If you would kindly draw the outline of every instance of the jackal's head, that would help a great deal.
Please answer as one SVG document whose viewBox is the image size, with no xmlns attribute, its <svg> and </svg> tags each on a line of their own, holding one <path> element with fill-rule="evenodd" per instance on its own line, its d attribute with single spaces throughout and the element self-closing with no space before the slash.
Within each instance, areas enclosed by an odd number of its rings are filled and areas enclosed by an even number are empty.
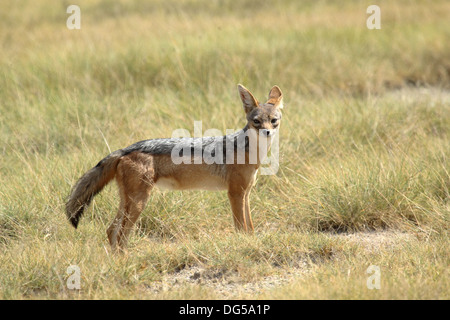
<svg viewBox="0 0 450 320">
<path fill-rule="evenodd" d="M 268 100 L 264 103 L 259 103 L 249 90 L 240 84 L 238 86 L 239 93 L 241 98 L 248 123 L 248 129 L 255 129 L 261 135 L 269 137 L 273 136 L 280 125 L 281 117 L 281 110 L 283 107 L 283 96 L 281 90 L 278 86 L 273 86 L 269 93 Z"/>
</svg>

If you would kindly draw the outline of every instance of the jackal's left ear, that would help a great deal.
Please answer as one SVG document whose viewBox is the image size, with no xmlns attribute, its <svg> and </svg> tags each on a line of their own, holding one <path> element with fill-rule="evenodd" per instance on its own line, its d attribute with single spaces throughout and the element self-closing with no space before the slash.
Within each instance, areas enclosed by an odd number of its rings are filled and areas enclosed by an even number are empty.
<svg viewBox="0 0 450 320">
<path fill-rule="evenodd" d="M 239 94 L 243 103 L 243 106 L 246 113 L 250 112 L 252 110 L 257 107 L 259 107 L 259 103 L 249 90 L 240 84 L 238 84 L 238 88 Z"/>
<path fill-rule="evenodd" d="M 273 86 L 269 93 L 269 98 L 267 102 L 265 103 L 270 104 L 276 106 L 281 109 L 283 108 L 283 95 L 281 90 L 277 85 Z"/>
</svg>

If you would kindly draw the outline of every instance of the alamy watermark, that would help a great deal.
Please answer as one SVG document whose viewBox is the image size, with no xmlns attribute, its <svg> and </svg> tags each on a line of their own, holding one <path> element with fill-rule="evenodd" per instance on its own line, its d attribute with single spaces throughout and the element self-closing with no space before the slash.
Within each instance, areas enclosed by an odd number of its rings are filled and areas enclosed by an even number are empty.
<svg viewBox="0 0 450 320">
<path fill-rule="evenodd" d="M 371 30 L 376 29 L 381 29 L 381 10 L 379 6 L 375 5 L 369 5 L 371 6 L 367 7 L 366 13 L 371 15 L 367 18 L 366 23 L 367 28 Z"/>
<path fill-rule="evenodd" d="M 376 29 L 381 29 L 381 8 L 377 5 L 371 5 L 366 8 L 366 13 L 371 15 L 366 19 L 366 24 L 367 28 L 371 30 Z M 79 6 L 73 4 L 67 7 L 66 12 L 71 15 L 67 18 L 66 23 L 67 28 L 71 30 L 77 29 L 81 29 L 81 10 Z"/>
<path fill-rule="evenodd" d="M 366 284 L 368 289 L 371 290 L 375 289 L 379 290 L 381 287 L 381 274 L 380 267 L 375 265 L 372 265 L 367 268 L 366 273 L 371 275 L 367 278 Z"/>
<path fill-rule="evenodd" d="M 70 290 L 80 290 L 81 288 L 81 273 L 80 268 L 76 265 L 72 265 L 67 268 L 66 272 L 69 276 L 66 282 L 67 288 Z"/>
<path fill-rule="evenodd" d="M 175 129 L 172 134 L 172 139 L 177 142 L 171 152 L 171 158 L 173 163 L 177 165 L 182 164 L 260 164 L 260 175 L 271 175 L 276 174 L 279 168 L 279 134 L 278 130 L 255 130 L 257 129 L 240 130 L 226 129 L 225 136 L 219 129 L 207 129 L 202 136 L 202 121 L 194 121 L 194 136 L 192 137 L 187 129 Z"/>
<path fill-rule="evenodd" d="M 72 14 L 67 18 L 66 23 L 66 25 L 69 30 L 80 29 L 81 29 L 81 10 L 79 6 L 75 5 L 71 5 L 67 7 L 66 12 Z"/>
</svg>

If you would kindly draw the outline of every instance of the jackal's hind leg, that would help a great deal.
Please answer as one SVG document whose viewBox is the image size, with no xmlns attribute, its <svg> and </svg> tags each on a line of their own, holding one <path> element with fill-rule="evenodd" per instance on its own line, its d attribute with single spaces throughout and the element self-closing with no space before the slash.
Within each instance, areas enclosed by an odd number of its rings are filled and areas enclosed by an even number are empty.
<svg viewBox="0 0 450 320">
<path fill-rule="evenodd" d="M 119 187 L 119 191 L 121 200 L 119 210 L 114 220 L 107 231 L 109 241 L 113 250 L 118 248 L 124 250 L 127 244 L 129 234 L 138 218 L 145 207 L 154 184 L 154 172 L 147 158 L 134 155 L 122 158 L 117 170 L 116 179 Z"/>
</svg>

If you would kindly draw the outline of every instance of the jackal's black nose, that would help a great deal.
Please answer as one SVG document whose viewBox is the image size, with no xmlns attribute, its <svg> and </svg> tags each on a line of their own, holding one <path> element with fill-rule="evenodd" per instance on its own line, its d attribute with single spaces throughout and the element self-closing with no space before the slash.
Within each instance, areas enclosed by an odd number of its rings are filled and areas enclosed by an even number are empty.
<svg viewBox="0 0 450 320">
<path fill-rule="evenodd" d="M 265 136 L 269 136 L 273 133 L 269 130 L 267 129 L 262 129 L 261 132 L 262 135 Z"/>
</svg>

